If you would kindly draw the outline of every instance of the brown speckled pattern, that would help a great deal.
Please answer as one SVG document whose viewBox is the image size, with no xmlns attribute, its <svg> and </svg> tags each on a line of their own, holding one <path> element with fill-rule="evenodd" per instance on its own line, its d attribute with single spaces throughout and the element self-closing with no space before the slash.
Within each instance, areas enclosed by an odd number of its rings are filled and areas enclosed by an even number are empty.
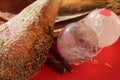
<svg viewBox="0 0 120 80">
<path fill-rule="evenodd" d="M 59 7 L 60 0 L 38 0 L 36 1 L 22 11 L 17 15 L 5 23 L 1 25 L 0 26 L 0 80 L 24 80 L 28 79 L 32 76 L 41 68 L 45 61 L 50 48 L 53 40 L 53 36 L 52 34 L 53 30 L 53 26 L 55 22 L 55 18 L 57 14 Z M 54 7 L 54 11 L 53 9 Z"/>
<path fill-rule="evenodd" d="M 7 53 L 4 52 L 5 50 L 4 51 L 0 50 L 1 51 L 0 58 L 0 73 L 1 71 L 0 76 L 0 80 L 23 80 L 27 78 L 25 77 L 30 77 L 32 75 L 41 68 L 43 64 L 46 60 L 47 54 L 49 50 L 50 46 L 51 45 L 53 36 L 52 35 L 52 30 L 47 27 L 49 26 L 43 25 L 45 26 L 43 27 L 46 28 L 44 27 L 46 26 L 47 29 L 44 29 L 45 30 L 45 32 L 47 36 L 43 35 L 39 35 L 41 36 L 34 42 L 33 46 L 32 46 L 34 50 L 33 51 L 30 55 L 28 59 L 24 54 L 11 54 L 11 55 Z M 0 48 L 0 49 L 4 49 L 2 48 Z"/>
</svg>

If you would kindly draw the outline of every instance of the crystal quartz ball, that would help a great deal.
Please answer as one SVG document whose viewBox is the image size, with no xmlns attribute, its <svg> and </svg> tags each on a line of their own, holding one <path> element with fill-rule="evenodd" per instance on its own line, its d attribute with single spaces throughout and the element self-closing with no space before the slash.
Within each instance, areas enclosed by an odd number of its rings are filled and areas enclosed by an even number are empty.
<svg viewBox="0 0 120 80">
<path fill-rule="evenodd" d="M 98 9 L 93 11 L 85 18 L 84 19 L 84 23 L 93 29 L 97 34 L 98 35 L 99 47 L 106 47 L 111 45 L 117 41 L 120 35 L 120 22 L 119 18 L 116 14 L 111 11 L 107 9 Z"/>
<path fill-rule="evenodd" d="M 86 61 L 92 58 L 97 54 L 98 46 L 98 39 L 97 35 L 94 30 L 83 23 L 81 22 L 75 22 L 77 23 L 72 23 L 67 25 L 60 33 L 58 37 L 57 44 L 58 49 L 61 55 L 71 64 L 73 64 L 78 65 L 78 64 Z"/>
</svg>

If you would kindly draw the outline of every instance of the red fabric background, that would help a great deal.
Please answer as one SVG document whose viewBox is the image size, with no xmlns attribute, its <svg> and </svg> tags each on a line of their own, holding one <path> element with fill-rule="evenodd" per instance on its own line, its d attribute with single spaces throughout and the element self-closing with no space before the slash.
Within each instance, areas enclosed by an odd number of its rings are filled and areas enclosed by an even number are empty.
<svg viewBox="0 0 120 80">
<path fill-rule="evenodd" d="M 84 63 L 79 65 L 79 66 L 72 65 L 72 66 L 74 70 L 74 72 L 72 73 L 66 72 L 63 74 L 58 73 L 58 72 L 46 65 L 45 64 L 43 68 L 41 68 L 43 69 L 39 71 L 37 75 L 36 75 L 30 80 L 120 80 L 120 38 L 116 43 L 111 46 L 105 48 L 95 57 L 93 58 L 98 62 L 94 63 L 93 63 L 90 61 Z"/>
</svg>

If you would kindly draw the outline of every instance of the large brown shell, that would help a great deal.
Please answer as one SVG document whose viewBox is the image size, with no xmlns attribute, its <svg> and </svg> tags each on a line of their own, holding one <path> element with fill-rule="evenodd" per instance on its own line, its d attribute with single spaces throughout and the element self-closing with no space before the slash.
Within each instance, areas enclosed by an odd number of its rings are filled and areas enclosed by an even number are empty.
<svg viewBox="0 0 120 80">
<path fill-rule="evenodd" d="M 33 3 L 29 6 L 23 10 L 18 14 L 5 23 L 1 25 L 0 26 L 0 80 L 23 80 L 28 79 L 32 76 L 41 68 L 45 61 L 47 57 L 47 55 L 51 46 L 53 39 L 52 30 L 53 32 L 53 26 L 55 22 L 55 18 L 57 14 L 59 6 L 60 0 L 40 0 L 42 1 L 37 1 Z M 53 9 L 54 7 L 54 11 Z"/>
</svg>

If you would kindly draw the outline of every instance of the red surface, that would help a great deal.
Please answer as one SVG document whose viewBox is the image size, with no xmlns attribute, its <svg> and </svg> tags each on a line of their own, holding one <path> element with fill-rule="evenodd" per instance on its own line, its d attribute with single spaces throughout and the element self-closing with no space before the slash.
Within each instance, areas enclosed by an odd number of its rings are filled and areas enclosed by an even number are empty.
<svg viewBox="0 0 120 80">
<path fill-rule="evenodd" d="M 109 16 L 107 17 L 111 16 L 110 10 L 106 9 L 105 9 L 101 11 L 100 14 L 104 15 L 105 16 Z"/>
<path fill-rule="evenodd" d="M 38 72 L 38 74 L 34 76 L 31 80 L 120 80 L 120 38 L 116 43 L 111 46 L 104 48 L 94 59 L 98 62 L 94 63 L 90 61 L 84 63 L 79 65 L 80 66 L 74 66 L 74 65 L 72 66 L 74 70 L 74 72 L 72 73 L 66 72 L 63 74 L 58 73 L 58 72 L 46 65 L 43 66 L 42 70 Z"/>
</svg>

